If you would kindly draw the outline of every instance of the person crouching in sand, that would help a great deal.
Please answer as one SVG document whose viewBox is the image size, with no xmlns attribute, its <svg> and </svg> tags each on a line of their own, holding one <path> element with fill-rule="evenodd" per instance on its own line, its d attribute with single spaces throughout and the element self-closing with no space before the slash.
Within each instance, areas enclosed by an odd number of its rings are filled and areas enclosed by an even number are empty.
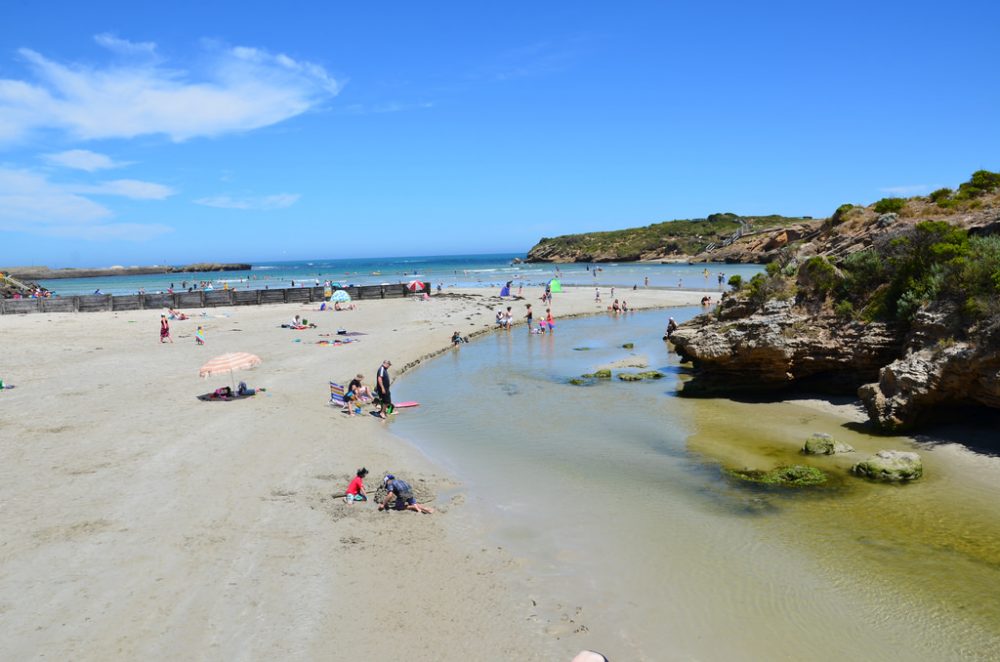
<svg viewBox="0 0 1000 662">
<path fill-rule="evenodd" d="M 367 496 L 364 484 L 364 478 L 368 475 L 368 470 L 363 467 L 357 470 L 356 475 L 351 481 L 346 491 L 344 499 L 347 503 L 351 503 L 355 501 L 367 501 Z"/>
<path fill-rule="evenodd" d="M 383 485 L 387 491 L 384 501 L 379 505 L 378 510 L 389 510 L 390 501 L 394 500 L 393 509 L 398 511 L 407 510 L 427 514 L 435 513 L 433 509 L 417 503 L 413 495 L 411 486 L 403 480 L 395 478 L 393 474 L 387 474 L 383 479 Z"/>
</svg>

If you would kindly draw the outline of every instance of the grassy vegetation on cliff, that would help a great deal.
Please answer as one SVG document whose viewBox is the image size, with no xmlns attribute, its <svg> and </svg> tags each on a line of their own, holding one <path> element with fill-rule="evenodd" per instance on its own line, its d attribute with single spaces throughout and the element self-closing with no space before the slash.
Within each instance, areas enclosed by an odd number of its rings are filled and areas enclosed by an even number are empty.
<svg viewBox="0 0 1000 662">
<path fill-rule="evenodd" d="M 529 253 L 529 258 L 544 259 L 550 255 L 569 256 L 580 261 L 599 260 L 636 260 L 649 255 L 694 255 L 704 250 L 708 245 L 721 242 L 735 233 L 741 226 L 741 220 L 754 230 L 781 227 L 810 220 L 804 217 L 762 216 L 740 216 L 730 213 L 718 213 L 703 219 L 677 220 L 658 223 L 643 227 L 620 230 L 567 235 L 551 238 L 543 238 Z"/>
<path fill-rule="evenodd" d="M 752 305 L 759 306 L 769 299 L 795 295 L 800 302 L 826 303 L 840 319 L 881 320 L 908 325 L 919 310 L 932 306 L 953 309 L 962 324 L 973 325 L 985 319 L 1000 319 L 1000 235 L 970 236 L 966 230 L 941 220 L 927 220 L 887 232 L 876 239 L 872 247 L 833 261 L 821 256 L 813 256 L 800 263 L 771 264 L 765 274 L 758 274 L 747 283 L 730 282 Z M 967 200 L 980 199 L 1000 189 L 1000 173 L 979 171 L 955 193 L 934 192 L 929 199 Z M 875 207 L 899 209 L 907 202 L 893 198 L 881 200 Z M 852 209 L 845 204 L 833 217 L 843 216 Z"/>
</svg>

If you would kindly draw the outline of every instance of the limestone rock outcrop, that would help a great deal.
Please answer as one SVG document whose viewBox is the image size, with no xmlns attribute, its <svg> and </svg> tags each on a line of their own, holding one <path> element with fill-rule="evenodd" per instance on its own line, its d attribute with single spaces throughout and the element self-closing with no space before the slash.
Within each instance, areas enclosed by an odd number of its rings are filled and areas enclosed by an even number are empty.
<svg viewBox="0 0 1000 662">
<path fill-rule="evenodd" d="M 892 450 L 881 450 L 873 455 L 857 463 L 852 467 L 851 472 L 856 475 L 876 480 L 888 482 L 898 482 L 914 480 L 922 477 L 923 473 L 922 461 L 918 453 Z"/>
<path fill-rule="evenodd" d="M 824 433 L 814 433 L 805 443 L 802 450 L 803 454 L 824 455 L 829 455 L 853 452 L 855 448 L 845 443 L 834 440 L 831 435 Z"/>
<path fill-rule="evenodd" d="M 902 344 L 885 324 L 841 323 L 832 318 L 811 315 L 808 311 L 797 308 L 790 301 L 770 300 L 758 311 L 748 314 L 739 300 L 728 300 L 721 306 L 718 316 L 703 315 L 676 330 L 670 338 L 681 358 L 694 364 L 694 378 L 683 385 L 682 394 L 693 395 L 721 392 L 775 390 L 804 383 L 817 390 L 836 393 L 854 393 L 858 386 L 875 378 L 880 368 L 899 356 Z"/>
<path fill-rule="evenodd" d="M 880 370 L 878 381 L 860 387 L 858 393 L 868 412 L 870 419 L 883 430 L 897 432 L 913 429 L 925 415 L 944 405 L 977 404 L 1000 409 L 1000 352 L 982 344 L 974 346 L 964 342 L 959 342 L 943 348 L 922 348 L 894 361 Z"/>
</svg>

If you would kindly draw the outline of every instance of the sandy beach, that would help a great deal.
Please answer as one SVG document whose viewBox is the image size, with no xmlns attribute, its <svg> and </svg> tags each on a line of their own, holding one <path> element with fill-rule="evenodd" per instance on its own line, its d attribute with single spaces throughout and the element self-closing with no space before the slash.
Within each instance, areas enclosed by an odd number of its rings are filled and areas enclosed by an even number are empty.
<svg viewBox="0 0 1000 662">
<path fill-rule="evenodd" d="M 328 380 L 345 382 L 360 371 L 371 385 L 381 360 L 391 359 L 394 380 L 416 364 L 450 348 L 451 332 L 473 335 L 491 330 L 500 301 L 491 290 L 450 290 L 429 300 L 364 301 L 353 311 L 323 312 L 299 304 L 190 311 L 191 320 L 170 322 L 175 344 L 158 343 L 159 311 L 0 316 L 0 335 L 6 349 L 0 376 L 17 388 L 0 393 L 0 625 L 0 657 L 7 659 L 321 659 L 335 655 L 365 660 L 397 655 L 416 660 L 514 659 L 566 660 L 582 647 L 601 645 L 568 627 L 571 605 L 560 624 L 557 605 L 535 605 L 508 580 L 515 561 L 504 550 L 484 545 L 474 531 L 448 528 L 450 510 L 462 508 L 461 480 L 430 464 L 415 448 L 391 434 L 392 425 L 367 415 L 349 418 L 328 404 Z M 369 490 L 389 471 L 410 481 L 439 511 L 434 515 L 377 512 L 374 503 L 348 505 L 333 497 L 361 465 L 370 469 Z M 232 350 L 260 355 L 263 365 L 234 377 L 268 391 L 240 402 L 200 402 L 194 396 L 230 382 L 228 377 L 199 380 L 198 369 L 207 359 Z M 633 309 L 697 304 L 704 292 L 630 289 L 624 293 Z M 602 312 L 610 301 L 595 304 L 592 288 L 568 288 L 554 300 L 555 322 L 569 316 Z M 510 302 L 516 320 L 523 320 L 526 302 L 543 314 L 539 288 L 526 289 L 524 300 Z M 344 346 L 320 345 L 340 328 L 365 334 Z M 278 327 L 297 313 L 319 325 L 300 332 Z M 405 375 L 392 387 L 395 400 L 420 400 L 420 394 L 407 391 Z M 197 347 L 193 334 L 201 323 L 208 344 Z"/>
</svg>

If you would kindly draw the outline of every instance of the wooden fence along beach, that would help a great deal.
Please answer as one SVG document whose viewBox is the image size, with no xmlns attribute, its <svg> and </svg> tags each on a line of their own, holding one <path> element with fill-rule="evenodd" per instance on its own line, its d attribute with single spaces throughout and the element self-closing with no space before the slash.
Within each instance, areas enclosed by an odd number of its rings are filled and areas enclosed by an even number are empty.
<svg viewBox="0 0 1000 662">
<path fill-rule="evenodd" d="M 299 303 L 322 302 L 328 297 L 328 288 L 324 286 L 248 290 L 224 289 L 126 295 L 86 295 L 44 298 L 0 299 L 0 314 L 25 314 L 30 313 L 124 311 L 171 308 L 195 308 L 284 303 Z M 338 288 L 347 291 L 353 300 L 367 300 L 403 297 L 422 294 L 430 291 L 430 284 L 425 282 L 422 290 L 410 290 L 406 284 L 369 285 Z"/>
</svg>

